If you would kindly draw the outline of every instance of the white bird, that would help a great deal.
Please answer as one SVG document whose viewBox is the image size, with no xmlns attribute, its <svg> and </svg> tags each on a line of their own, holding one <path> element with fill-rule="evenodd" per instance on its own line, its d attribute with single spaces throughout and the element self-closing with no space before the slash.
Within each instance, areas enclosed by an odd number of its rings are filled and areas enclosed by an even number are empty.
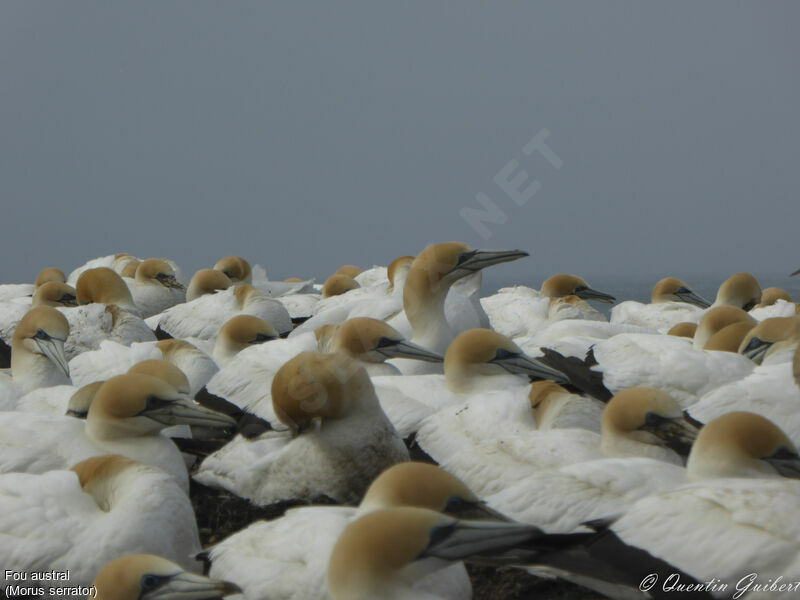
<svg viewBox="0 0 800 600">
<path fill-rule="evenodd" d="M 126 345 L 136 342 L 151 341 L 155 340 L 155 335 L 141 318 L 128 288 L 120 276 L 109 268 L 98 268 L 88 270 L 82 273 L 76 285 L 77 302 L 82 306 L 60 309 L 70 322 L 71 335 L 67 343 L 67 356 L 73 358 L 83 352 L 97 349 L 103 340 L 111 340 Z"/>
<path fill-rule="evenodd" d="M 188 477 L 182 456 L 173 443 L 158 433 L 167 426 L 182 424 L 223 428 L 236 425 L 232 419 L 199 406 L 178 393 L 164 381 L 145 375 L 126 375 L 110 378 L 99 388 L 92 402 L 85 422 L 68 416 L 15 412 L 0 413 L 0 425 L 6 432 L 0 440 L 0 472 L 42 473 L 49 470 L 66 468 L 81 460 L 102 454 L 115 453 L 165 469 L 188 493 Z"/>
<path fill-rule="evenodd" d="M 73 288 L 63 283 L 50 281 L 38 286 L 32 297 L 17 298 L 0 304 L 0 339 L 7 343 L 11 341 L 14 331 L 25 314 L 32 308 L 40 306 L 60 307 L 77 306 L 76 293 Z"/>
<path fill-rule="evenodd" d="M 683 406 L 688 407 L 708 392 L 727 383 L 744 378 L 751 372 L 754 366 L 751 361 L 738 354 L 700 350 L 694 350 L 690 341 L 686 338 L 657 334 L 619 334 L 594 345 L 594 356 L 598 364 L 592 370 L 602 372 L 603 384 L 613 393 L 635 386 L 647 386 L 657 388 L 669 394 Z"/>
<path fill-rule="evenodd" d="M 800 537 L 800 524 L 796 516 L 800 508 L 800 482 L 779 475 L 796 478 L 800 475 L 800 458 L 795 447 L 772 422 L 751 413 L 734 412 L 722 416 L 706 425 L 697 438 L 687 464 L 687 477 L 694 482 L 638 501 L 619 519 L 610 526 L 605 551 L 608 556 L 619 556 L 626 546 L 639 548 L 699 581 L 727 585 L 727 589 L 720 587 L 707 589 L 715 597 L 730 597 L 732 592 L 751 592 L 747 597 L 790 597 L 785 593 L 755 592 L 754 583 L 768 584 L 772 581 L 795 582 L 800 579 L 800 556 L 797 541 Z M 636 561 L 628 560 L 625 568 L 636 569 Z M 634 574 L 643 578 L 650 570 Z"/>
<path fill-rule="evenodd" d="M 408 459 L 407 449 L 381 409 L 369 377 L 361 364 L 344 355 L 304 352 L 293 358 L 280 369 L 272 381 L 272 399 L 275 414 L 290 431 L 270 431 L 251 441 L 238 436 L 221 449 L 204 460 L 193 478 L 200 483 L 224 488 L 259 505 L 290 499 L 311 499 L 325 495 L 341 503 L 356 503 L 374 478 L 388 466 Z"/>
<path fill-rule="evenodd" d="M 272 325 L 262 319 L 249 315 L 237 315 L 224 323 L 217 334 L 212 355 L 217 365 L 222 366 L 227 363 L 242 350 L 265 342 L 279 339 L 279 334 Z"/>
<path fill-rule="evenodd" d="M 131 553 L 152 552 L 179 563 L 183 569 L 196 572 L 199 566 L 191 557 L 201 549 L 194 512 L 187 496 L 170 476 L 160 469 L 117 455 L 101 455 L 77 463 L 69 470 L 52 470 L 41 474 L 7 473 L 0 475 L 0 560 L 6 569 L 22 572 L 57 570 L 70 572 L 68 586 L 88 586 L 107 560 Z"/>
<path fill-rule="evenodd" d="M 651 293 L 651 304 L 645 304 L 634 301 L 625 301 L 612 308 L 610 322 L 616 324 L 626 324 L 653 328 L 664 334 L 679 322 L 697 322 L 703 314 L 703 310 L 711 306 L 708 301 L 694 293 L 685 282 L 673 277 L 667 277 L 657 282 Z"/>
<path fill-rule="evenodd" d="M 45 268 L 38 274 L 34 284 L 4 284 L 0 285 L 0 302 L 6 302 L 14 300 L 22 300 L 33 295 L 38 288 L 45 283 L 50 282 L 56 282 L 65 283 L 65 278 L 63 272 L 56 268 Z"/>
<path fill-rule="evenodd" d="M 180 369 L 188 377 L 190 384 L 189 395 L 193 396 L 204 387 L 219 369 L 213 359 L 189 342 L 177 339 L 167 339 L 156 342 L 133 343 L 129 346 L 106 340 L 101 343 L 98 350 L 85 352 L 72 359 L 70 363 L 73 385 L 83 386 L 96 381 L 104 380 L 112 376 L 126 373 L 130 367 L 141 361 L 151 359 L 166 359 Z"/>
<path fill-rule="evenodd" d="M 225 577 L 241 587 L 245 598 L 251 599 L 266 598 L 273 600 L 327 600 L 325 577 L 332 548 L 346 526 L 360 516 L 376 510 L 393 507 L 408 506 L 424 508 L 445 513 L 457 518 L 495 519 L 497 515 L 491 511 L 458 479 L 433 465 L 416 462 L 403 462 L 387 469 L 373 481 L 358 507 L 322 506 L 290 509 L 282 518 L 269 521 L 259 521 L 232 535 L 207 551 L 211 563 L 210 576 Z M 437 575 L 438 584 L 451 587 L 452 598 L 471 598 L 471 586 L 463 565 L 458 564 Z"/>
<path fill-rule="evenodd" d="M 324 326 L 313 334 L 309 333 L 284 340 L 277 340 L 242 351 L 226 364 L 208 383 L 207 391 L 274 424 L 277 418 L 273 411 L 270 388 L 275 373 L 290 359 L 304 351 L 340 352 L 359 362 L 370 375 L 398 375 L 397 369 L 384 361 L 391 358 L 400 357 L 441 363 L 442 357 L 404 340 L 400 334 L 384 322 L 368 318 L 353 318 L 339 326 Z"/>
<path fill-rule="evenodd" d="M 237 593 L 241 591 L 237 586 L 226 581 L 211 579 L 183 569 L 180 565 L 156 555 L 148 554 L 131 554 L 110 561 L 99 572 L 93 583 L 96 593 L 91 597 L 95 600 L 175 600 L 182 598 L 196 600 L 211 600 Z"/>
<path fill-rule="evenodd" d="M 476 250 L 461 242 L 447 242 L 428 246 L 414 260 L 408 273 L 403 289 L 403 312 L 387 322 L 407 337 L 411 331 L 410 341 L 438 354 L 444 352 L 458 333 L 471 328 L 481 327 L 483 319 L 480 313 L 469 303 L 463 304 L 457 312 L 447 313 L 445 309 L 446 296 L 454 283 L 489 266 L 515 260 L 529 255 L 521 250 Z M 421 368 L 411 363 L 405 362 L 397 366 L 405 373 L 437 372 L 428 368 Z"/>
<path fill-rule="evenodd" d="M 752 316 L 742 309 L 737 307 L 726 305 L 721 305 L 709 309 L 702 316 L 698 323 L 693 339 L 693 347 L 697 350 L 704 349 L 709 340 L 727 326 L 740 323 L 744 323 L 754 326 L 758 323 Z"/>
<path fill-rule="evenodd" d="M 214 266 L 214 270 L 221 271 L 235 284 L 244 283 L 248 284 L 252 283 L 252 270 L 248 261 L 242 257 L 234 256 L 226 256 L 218 261 Z"/>
<path fill-rule="evenodd" d="M 126 253 L 117 253 L 119 254 L 110 255 L 93 259 L 88 261 L 83 265 L 73 270 L 67 278 L 66 283 L 75 286 L 81 274 L 88 270 L 102 267 L 110 269 L 120 275 L 128 263 L 135 262 L 141 262 L 139 259 Z"/>
<path fill-rule="evenodd" d="M 592 289 L 585 280 L 577 276 L 565 274 L 556 274 L 544 281 L 539 292 L 524 285 L 501 289 L 494 295 L 481 299 L 481 304 L 488 313 L 492 328 L 509 337 L 521 337 L 533 335 L 551 319 L 578 318 L 606 321 L 605 316 L 581 300 L 595 300 L 606 303 L 614 302 L 615 298 L 608 294 Z M 575 299 L 566 304 L 557 300 L 575 296 Z M 551 312 L 551 306 L 557 307 Z"/>
<path fill-rule="evenodd" d="M 526 356 L 519 347 L 506 337 L 487 329 L 470 329 L 459 334 L 448 347 L 444 361 L 444 374 L 410 375 L 399 377 L 374 377 L 373 382 L 383 409 L 403 437 L 413 433 L 424 419 L 445 407 L 463 404 L 470 396 L 492 391 L 497 395 L 526 398 L 529 390 L 529 377 L 546 378 L 557 381 L 566 382 L 564 374 L 535 359 Z"/>
<path fill-rule="evenodd" d="M 759 414 L 781 425 L 791 439 L 800 442 L 800 414 L 797 409 L 800 404 L 800 389 L 793 384 L 793 355 L 800 346 L 800 319 L 794 317 L 766 319 L 751 330 L 740 345 L 742 351 L 762 363 L 755 368 L 748 376 L 715 389 L 706 394 L 690 407 L 689 411 L 693 418 L 706 422 L 731 411 L 747 411 Z"/>
<path fill-rule="evenodd" d="M 186 294 L 186 302 L 191 302 L 202 296 L 213 294 L 219 291 L 227 289 L 233 286 L 233 282 L 224 272 L 214 269 L 201 269 L 196 272 L 191 279 L 187 287 Z"/>
<path fill-rule="evenodd" d="M 441 570 L 455 562 L 475 556 L 485 557 L 495 554 L 501 555 L 509 548 L 542 534 L 537 528 L 509 523 L 462 521 L 423 508 L 399 507 L 379 510 L 366 514 L 347 526 L 333 547 L 327 573 L 328 591 L 332 600 L 448 600 L 464 597 L 456 594 L 443 582 L 432 589 L 426 585 L 436 585 Z"/>
<path fill-rule="evenodd" d="M 153 258 L 140 262 L 136 268 L 133 280 L 126 282 L 131 292 L 134 302 L 142 317 L 146 318 L 162 312 L 167 309 L 186 300 L 185 286 L 178 281 L 174 270 L 166 260 Z"/>
<path fill-rule="evenodd" d="M 65 353 L 64 345 L 70 331 L 67 319 L 57 310 L 50 307 L 42 306 L 29 310 L 17 326 L 12 340 L 11 377 L 0 378 L 0 409 L 5 410 L 13 409 L 19 397 L 37 388 L 61 385 L 70 383 L 69 370 Z"/>
<path fill-rule="evenodd" d="M 679 404 L 669 396 L 653 388 L 632 388 L 619 393 L 610 400 L 603 411 L 600 435 L 585 429 L 563 429 L 537 430 L 528 398 L 495 398 L 490 395 L 474 398 L 465 405 L 444 409 L 425 420 L 418 430 L 416 440 L 420 447 L 440 465 L 461 479 L 481 497 L 487 497 L 504 489 L 534 472 L 605 457 L 639 456 L 682 465 L 682 458 L 672 448 L 684 455 L 698 431 L 685 420 Z"/>
<path fill-rule="evenodd" d="M 216 336 L 221 326 L 232 317 L 243 314 L 259 317 L 269 323 L 282 335 L 292 331 L 291 317 L 285 307 L 279 302 L 248 284 L 242 284 L 213 294 L 205 294 L 197 298 L 175 306 L 158 315 L 149 318 L 148 321 L 153 327 L 157 326 L 163 331 L 176 338 L 195 338 L 210 340 Z"/>
</svg>

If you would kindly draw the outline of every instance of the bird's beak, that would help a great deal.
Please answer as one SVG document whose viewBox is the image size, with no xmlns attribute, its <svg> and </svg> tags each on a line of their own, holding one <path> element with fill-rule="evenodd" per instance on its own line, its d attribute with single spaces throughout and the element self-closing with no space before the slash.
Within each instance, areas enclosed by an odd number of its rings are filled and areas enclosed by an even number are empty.
<svg viewBox="0 0 800 600">
<path fill-rule="evenodd" d="M 505 353 L 490 360 L 489 363 L 496 364 L 511 374 L 524 375 L 538 379 L 545 379 L 563 384 L 569 383 L 569 379 L 564 373 L 553 368 L 536 359 L 528 357 L 523 354 L 515 353 Z"/>
<path fill-rule="evenodd" d="M 77 300 L 75 296 L 71 294 L 63 294 L 58 301 L 60 305 L 69 307 L 73 307 L 78 306 Z"/>
<path fill-rule="evenodd" d="M 741 354 L 742 354 L 757 364 L 761 363 L 766 353 L 772 345 L 774 343 L 764 341 L 757 337 L 753 337 L 745 348 L 741 349 Z"/>
<path fill-rule="evenodd" d="M 157 278 L 161 284 L 168 288 L 177 289 L 184 291 L 186 289 L 184 285 L 177 281 L 174 275 L 158 275 Z"/>
<path fill-rule="evenodd" d="M 143 416 L 167 426 L 180 425 L 185 425 L 216 428 L 235 428 L 236 422 L 233 418 L 221 413 L 207 409 L 187 398 L 182 397 L 164 400 L 154 397 L 149 397 L 145 408 L 139 412 L 137 416 Z"/>
<path fill-rule="evenodd" d="M 439 363 L 443 362 L 443 357 L 420 346 L 404 340 L 393 340 L 386 338 L 381 338 L 375 351 L 388 358 L 404 358 Z"/>
<path fill-rule="evenodd" d="M 613 296 L 587 287 L 579 289 L 574 290 L 575 295 L 584 300 L 594 300 L 605 303 L 614 303 L 617 299 Z"/>
<path fill-rule="evenodd" d="M 230 595 L 242 593 L 241 589 L 235 584 L 225 581 L 212 579 L 204 576 L 187 572 L 182 572 L 169 578 L 157 588 L 142 597 L 163 600 L 198 600 L 219 598 Z"/>
<path fill-rule="evenodd" d="M 48 339 L 34 338 L 39 350 L 69 378 L 70 374 L 64 347 L 64 340 L 56 338 L 50 337 Z"/>
<path fill-rule="evenodd" d="M 697 306 L 701 308 L 707 308 L 711 306 L 709 302 L 700 296 L 696 294 L 690 290 L 686 289 L 682 290 L 678 290 L 675 294 L 681 301 Z"/>
<path fill-rule="evenodd" d="M 667 418 L 653 413 L 649 413 L 646 418 L 645 424 L 638 429 L 648 431 L 662 440 L 665 446 L 671 449 L 681 456 L 687 457 L 691 448 L 700 430 L 692 424 L 683 416 L 675 418 Z"/>
<path fill-rule="evenodd" d="M 763 459 L 768 463 L 781 475 L 787 478 L 800 479 L 800 456 L 783 448 L 771 456 Z"/>
<path fill-rule="evenodd" d="M 484 560 L 494 555 L 499 555 L 518 544 L 525 542 L 541 535 L 542 531 L 537 526 L 493 521 L 455 521 L 451 524 L 436 527 L 431 531 L 427 548 L 421 553 L 420 558 L 433 557 L 451 561 L 455 561 L 473 558 Z"/>
<path fill-rule="evenodd" d="M 457 264 L 449 271 L 452 273 L 459 271 L 463 271 L 462 276 L 478 271 L 490 266 L 519 259 L 530 255 L 523 250 L 473 250 L 462 254 Z"/>
</svg>

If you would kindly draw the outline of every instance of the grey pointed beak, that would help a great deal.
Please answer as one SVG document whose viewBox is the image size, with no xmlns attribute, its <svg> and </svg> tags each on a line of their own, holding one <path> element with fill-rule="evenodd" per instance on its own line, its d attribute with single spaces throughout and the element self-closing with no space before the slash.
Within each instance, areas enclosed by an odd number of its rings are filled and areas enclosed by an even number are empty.
<svg viewBox="0 0 800 600">
<path fill-rule="evenodd" d="M 419 557 L 436 557 L 446 560 L 455 561 L 473 558 L 483 559 L 500 554 L 516 545 L 542 535 L 542 531 L 537 526 L 491 521 L 455 521 L 451 524 L 437 527 L 431 531 L 429 544 Z"/>
<path fill-rule="evenodd" d="M 213 579 L 200 575 L 187 572 L 182 572 L 167 579 L 155 589 L 140 596 L 142 599 L 175 600 L 195 600 L 212 599 L 242 593 L 241 587 L 226 581 Z"/>
<path fill-rule="evenodd" d="M 790 276 L 795 276 L 799 274 L 800 274 L 800 269 L 797 270 L 790 274 Z"/>
<path fill-rule="evenodd" d="M 741 354 L 750 359 L 755 363 L 760 364 L 768 350 L 772 346 L 772 342 L 766 342 L 757 337 L 753 337 L 745 348 L 741 349 Z"/>
<path fill-rule="evenodd" d="M 575 291 L 575 295 L 584 300 L 593 300 L 605 303 L 614 303 L 617 299 L 613 296 L 588 287 L 583 288 L 577 288 Z"/>
<path fill-rule="evenodd" d="M 375 351 L 388 358 L 404 358 L 437 363 L 443 362 L 443 357 L 420 346 L 404 340 L 391 340 L 387 338 L 381 338 Z"/>
<path fill-rule="evenodd" d="M 762 459 L 771 465 L 781 476 L 796 479 L 800 479 L 800 456 L 783 448 L 772 456 Z"/>
<path fill-rule="evenodd" d="M 184 285 L 177 281 L 174 275 L 158 275 L 157 278 L 161 284 L 168 288 L 177 289 L 184 291 L 186 289 Z"/>
<path fill-rule="evenodd" d="M 58 302 L 61 306 L 72 307 L 78 306 L 77 300 L 75 296 L 71 294 L 64 294 L 59 298 Z"/>
<path fill-rule="evenodd" d="M 152 397 L 148 399 L 147 406 L 137 416 L 143 416 L 167 426 L 182 425 L 216 428 L 233 428 L 237 425 L 234 419 L 224 414 L 205 408 L 188 398 L 167 399 L 167 400 Z"/>
<path fill-rule="evenodd" d="M 698 428 L 692 424 L 683 416 L 676 418 L 667 418 L 653 413 L 649 413 L 646 418 L 646 423 L 638 429 L 649 432 L 658 437 L 663 441 L 665 446 L 671 449 L 681 456 L 687 457 L 699 432 Z"/>
<path fill-rule="evenodd" d="M 569 383 L 569 379 L 564 373 L 553 368 L 536 359 L 527 356 L 522 354 L 499 350 L 496 356 L 488 362 L 498 365 L 509 373 L 519 375 L 524 375 L 540 379 L 545 379 L 559 383 Z"/>
<path fill-rule="evenodd" d="M 703 308 L 707 308 L 711 306 L 711 303 L 690 290 L 683 288 L 675 292 L 675 294 L 681 301 Z"/>
<path fill-rule="evenodd" d="M 47 339 L 38 338 L 33 338 L 41 352 L 69 378 L 70 374 L 64 347 L 64 340 L 51 337 Z"/>
<path fill-rule="evenodd" d="M 512 261 L 529 256 L 529 253 L 521 250 L 472 250 L 461 255 L 458 262 L 451 272 L 462 271 L 465 273 L 461 276 L 481 270 L 489 266 Z"/>
</svg>

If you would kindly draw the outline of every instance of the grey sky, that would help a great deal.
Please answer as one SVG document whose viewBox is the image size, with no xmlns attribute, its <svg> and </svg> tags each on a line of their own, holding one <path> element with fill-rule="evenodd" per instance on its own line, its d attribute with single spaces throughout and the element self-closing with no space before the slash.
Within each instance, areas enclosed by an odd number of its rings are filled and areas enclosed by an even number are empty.
<svg viewBox="0 0 800 600">
<path fill-rule="evenodd" d="M 496 277 L 537 285 L 541 276 L 562 270 L 597 277 L 610 273 L 721 277 L 740 270 L 783 275 L 800 266 L 798 243 L 800 104 L 798 3 L 663 2 L 376 3 L 216 2 L 41 2 L 4 0 L 0 5 L 0 196 L 3 208 L 2 281 L 31 281 L 42 266 L 57 266 L 67 271 L 90 258 L 123 250 L 142 257 L 168 255 L 190 272 L 232 252 L 264 265 L 272 277 L 325 277 L 342 263 L 381 264 L 433 242 L 459 238 L 477 247 L 524 247 L 533 257 L 498 269 Z M 517 207 L 492 179 L 511 159 L 542 187 L 526 205 Z M 488 225 L 492 236 L 485 241 L 458 214 L 465 207 L 478 208 L 477 193 L 485 193 L 507 215 L 505 225 Z M 557 170 L 538 153 L 526 157 L 521 148 L 543 128 L 563 165 Z"/>
</svg>

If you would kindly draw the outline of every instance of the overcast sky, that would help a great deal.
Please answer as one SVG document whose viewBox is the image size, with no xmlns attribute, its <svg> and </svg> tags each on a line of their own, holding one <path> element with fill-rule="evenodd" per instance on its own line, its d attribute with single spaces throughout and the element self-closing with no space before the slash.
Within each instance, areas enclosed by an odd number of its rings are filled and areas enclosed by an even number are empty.
<svg viewBox="0 0 800 600">
<path fill-rule="evenodd" d="M 526 249 L 532 258 L 497 268 L 497 277 L 537 286 L 542 276 L 561 271 L 597 277 L 613 273 L 653 276 L 725 276 L 740 270 L 784 275 L 800 266 L 800 123 L 799 2 L 713 2 L 379 2 L 44 2 L 4 0 L 0 5 L 0 200 L 3 210 L 2 281 L 32 281 L 40 267 L 57 266 L 68 271 L 93 257 L 124 251 L 141 257 L 168 256 L 190 273 L 233 253 L 265 266 L 272 277 L 325 277 L 342 264 L 384 264 L 400 254 L 414 254 L 430 242 L 460 239 L 476 247 Z"/>
</svg>

